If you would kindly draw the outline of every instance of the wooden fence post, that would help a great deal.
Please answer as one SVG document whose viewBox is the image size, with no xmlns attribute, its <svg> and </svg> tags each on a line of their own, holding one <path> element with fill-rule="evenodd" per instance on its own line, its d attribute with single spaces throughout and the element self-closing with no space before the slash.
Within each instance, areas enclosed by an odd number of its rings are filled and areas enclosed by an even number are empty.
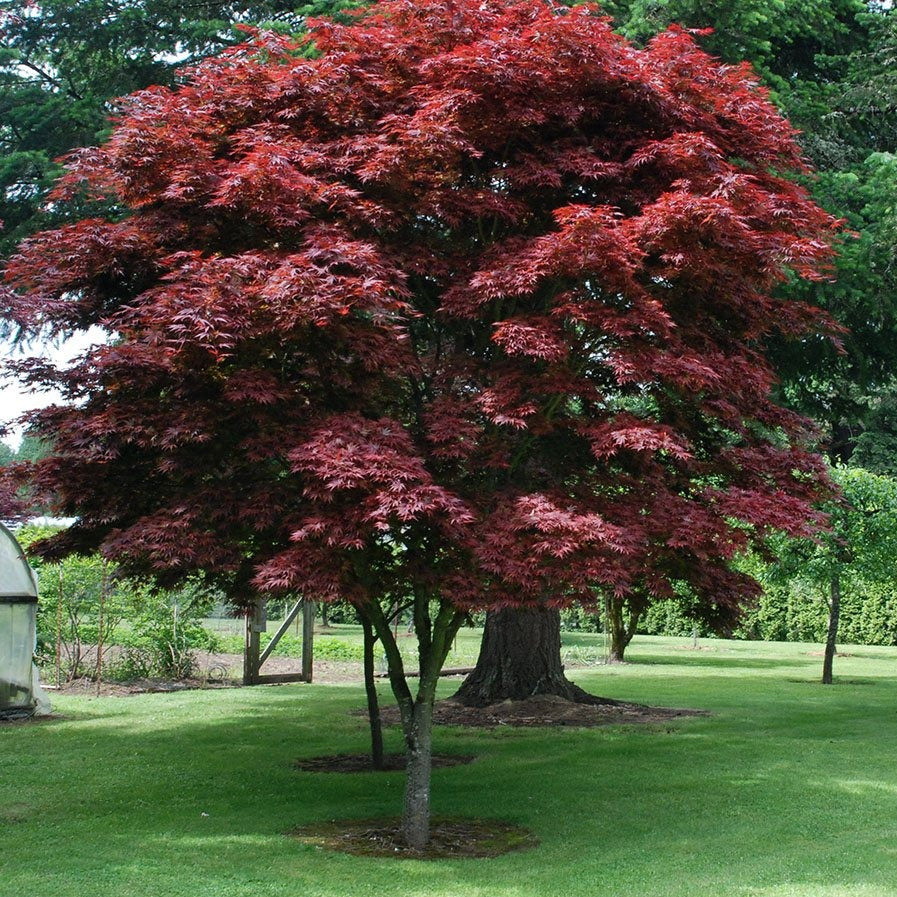
<svg viewBox="0 0 897 897">
<path fill-rule="evenodd" d="M 302 675 L 305 682 L 312 682 L 313 676 L 313 651 L 314 625 L 316 606 L 315 602 L 306 600 L 303 605 L 303 630 L 302 653 Z"/>
</svg>

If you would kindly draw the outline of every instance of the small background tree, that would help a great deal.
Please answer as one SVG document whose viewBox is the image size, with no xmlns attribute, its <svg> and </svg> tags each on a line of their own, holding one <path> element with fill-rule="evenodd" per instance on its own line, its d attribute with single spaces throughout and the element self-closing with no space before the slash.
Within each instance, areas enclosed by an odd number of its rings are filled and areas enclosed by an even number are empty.
<svg viewBox="0 0 897 897">
<path fill-rule="evenodd" d="M 822 682 L 830 685 L 833 680 L 833 664 L 838 638 L 842 596 L 845 591 L 861 591 L 871 586 L 897 588 L 897 481 L 889 477 L 875 474 L 860 468 L 835 467 L 832 471 L 832 478 L 841 490 L 840 499 L 827 504 L 831 529 L 813 541 L 778 540 L 774 549 L 780 558 L 769 570 L 770 581 L 810 585 L 828 607 L 828 614 Z"/>
</svg>

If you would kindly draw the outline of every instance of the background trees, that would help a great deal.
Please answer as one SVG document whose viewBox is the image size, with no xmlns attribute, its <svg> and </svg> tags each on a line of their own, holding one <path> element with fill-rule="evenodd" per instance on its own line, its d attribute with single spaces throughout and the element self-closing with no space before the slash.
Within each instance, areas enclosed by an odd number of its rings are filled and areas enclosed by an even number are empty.
<svg viewBox="0 0 897 897">
<path fill-rule="evenodd" d="M 892 348 L 897 338 L 897 291 L 893 208 L 897 190 L 892 153 L 897 149 L 897 112 L 893 84 L 895 19 L 891 5 L 845 0 L 785 4 L 759 0 L 733 5 L 709 5 L 686 0 L 658 3 L 640 1 L 612 6 L 622 32 L 643 40 L 671 22 L 712 31 L 698 38 L 702 46 L 729 62 L 750 61 L 771 91 L 776 104 L 802 133 L 797 138 L 818 172 L 807 184 L 817 201 L 831 213 L 845 218 L 854 235 L 840 245 L 833 282 L 791 286 L 795 294 L 824 308 L 846 328 L 842 353 L 823 341 L 776 347 L 775 356 L 786 402 L 820 422 L 831 460 L 847 464 L 862 433 L 889 439 L 895 433 L 874 410 L 889 401 L 894 389 Z"/>
<path fill-rule="evenodd" d="M 897 481 L 857 468 L 837 468 L 832 475 L 841 490 L 841 498 L 829 505 L 831 530 L 813 542 L 788 542 L 778 547 L 779 562 L 771 572 L 774 577 L 787 577 L 808 584 L 824 598 L 829 610 L 822 680 L 825 685 L 833 682 L 833 662 L 838 638 L 842 591 L 860 588 L 864 585 L 877 584 L 894 587 L 897 582 L 894 560 L 897 555 Z"/>
</svg>

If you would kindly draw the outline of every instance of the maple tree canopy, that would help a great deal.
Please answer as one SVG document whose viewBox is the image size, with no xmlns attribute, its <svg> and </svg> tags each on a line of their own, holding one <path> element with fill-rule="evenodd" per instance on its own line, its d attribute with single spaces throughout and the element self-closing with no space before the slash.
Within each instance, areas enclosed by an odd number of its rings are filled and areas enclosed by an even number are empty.
<svg viewBox="0 0 897 897">
<path fill-rule="evenodd" d="M 721 613 L 752 588 L 725 563 L 755 535 L 773 526 L 799 536 L 813 528 L 818 463 L 800 448 L 805 422 L 772 402 L 773 373 L 763 354 L 769 333 L 816 339 L 825 326 L 817 311 L 774 295 L 785 277 L 824 277 L 833 223 L 783 172 L 802 168 L 792 133 L 747 67 L 723 66 L 698 50 L 690 34 L 673 28 L 639 50 L 621 39 L 593 5 L 557 9 L 536 0 L 385 1 L 350 24 L 311 23 L 308 52 L 269 34 L 185 72 L 178 89 L 151 88 L 127 98 L 108 144 L 73 155 L 53 202 L 113 197 L 121 211 L 116 219 L 90 219 L 28 239 L 7 268 L 6 313 L 29 334 L 66 334 L 99 323 L 112 337 L 60 372 L 34 360 L 10 365 L 29 382 L 58 386 L 73 404 L 36 411 L 29 419 L 55 451 L 31 470 L 32 488 L 79 521 L 47 551 L 101 548 L 134 569 L 176 576 L 198 569 L 236 575 L 258 587 L 363 602 L 421 593 L 459 607 L 593 600 L 596 589 L 666 595 L 683 581 Z"/>
<path fill-rule="evenodd" d="M 28 470 L 36 498 L 79 521 L 43 548 L 50 555 L 99 547 L 127 569 L 177 578 L 198 570 L 224 577 L 235 601 L 259 590 L 294 590 L 316 599 L 350 598 L 383 642 L 408 750 L 403 837 L 415 848 L 428 842 L 431 713 L 439 673 L 466 608 L 594 602 L 597 593 L 666 595 L 685 585 L 700 597 L 709 616 L 727 614 L 753 587 L 726 562 L 755 536 L 775 527 L 796 536 L 813 530 L 820 464 L 801 448 L 805 422 L 772 402 L 773 373 L 763 351 L 767 336 L 818 339 L 826 326 L 817 310 L 775 297 L 781 280 L 824 277 L 834 222 L 782 174 L 802 167 L 792 134 L 747 67 L 722 66 L 698 50 L 690 34 L 672 28 L 640 51 L 626 43 L 592 5 L 558 9 L 538 0 L 384 0 L 349 24 L 313 23 L 304 47 L 267 35 L 188 71 L 179 89 L 152 88 L 127 98 L 109 143 L 73 156 L 53 202 L 113 202 L 119 217 L 87 220 L 27 240 L 6 271 L 8 315 L 28 334 L 64 334 L 99 323 L 112 338 L 61 372 L 35 360 L 12 365 L 27 381 L 59 386 L 72 404 L 35 412 L 30 421 L 54 452 Z M 417 696 L 411 694 L 385 607 L 412 607 L 420 665 Z"/>
</svg>

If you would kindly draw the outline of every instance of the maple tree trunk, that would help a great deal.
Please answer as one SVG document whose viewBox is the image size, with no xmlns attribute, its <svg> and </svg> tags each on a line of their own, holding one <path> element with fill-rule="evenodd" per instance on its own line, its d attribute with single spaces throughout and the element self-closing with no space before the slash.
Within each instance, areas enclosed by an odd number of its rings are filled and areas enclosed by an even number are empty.
<svg viewBox="0 0 897 897">
<path fill-rule="evenodd" d="M 830 585 L 829 618 L 823 665 L 822 684 L 833 684 L 833 662 L 836 651 L 836 647 L 839 624 L 840 608 L 840 579 L 838 574 L 834 574 Z"/>
<path fill-rule="evenodd" d="M 401 837 L 410 848 L 421 849 L 428 845 L 430 834 L 430 784 L 432 753 L 432 708 L 438 671 L 433 675 L 428 664 L 421 662 L 418 693 L 416 698 L 412 696 L 404 670 L 402 659 L 387 617 L 380 611 L 372 621 L 386 653 L 390 683 L 398 704 L 406 748 L 406 779 L 401 826 Z"/>
<path fill-rule="evenodd" d="M 435 619 L 431 618 L 428 595 L 415 595 L 413 616 L 418 644 L 419 673 L 417 695 L 412 695 L 404 669 L 404 663 L 389 619 L 376 602 L 369 606 L 370 621 L 385 650 L 390 683 L 398 704 L 406 748 L 406 780 L 401 827 L 402 838 L 409 847 L 421 850 L 430 841 L 430 788 L 432 757 L 432 719 L 437 683 L 452 641 L 465 617 L 464 613 L 456 610 L 446 603 L 442 603 Z"/>
<path fill-rule="evenodd" d="M 628 622 L 624 613 L 624 599 L 610 599 L 607 604 L 607 622 L 611 639 L 610 652 L 608 658 L 609 663 L 623 663 L 625 651 L 636 631 L 641 614 L 640 610 L 630 608 Z"/>
<path fill-rule="evenodd" d="M 383 768 L 384 751 L 381 719 L 375 679 L 374 648 L 376 637 L 371 621 L 361 614 L 363 637 L 364 681 L 365 685 L 371 742 L 371 759 L 373 768 L 379 770 Z"/>
<path fill-rule="evenodd" d="M 463 682 L 453 699 L 467 706 L 482 707 L 505 700 L 521 700 L 534 695 L 553 695 L 581 703 L 605 703 L 604 699 L 588 694 L 566 678 L 560 654 L 560 611 L 548 608 L 504 609 L 487 613 L 484 634 L 476 667 Z"/>
<path fill-rule="evenodd" d="M 419 685 L 416 698 L 411 702 L 407 687 L 396 689 L 401 715 L 407 755 L 406 778 L 401 835 L 408 846 L 418 850 L 425 847 L 430 841 L 430 786 L 432 763 L 432 717 L 438 679 L 450 646 L 465 616 L 444 604 L 431 626 L 425 600 L 417 599 L 415 609 L 415 628 L 418 638 L 419 668 Z M 390 647 L 399 653 L 394 641 Z M 392 661 L 390 648 L 386 656 Z"/>
<path fill-rule="evenodd" d="M 432 721 L 433 699 L 419 698 L 414 704 L 410 719 L 403 725 L 407 752 L 406 781 L 403 810 L 402 829 L 403 838 L 409 847 L 420 849 L 428 845 L 430 834 L 430 785 L 432 762 Z"/>
</svg>

